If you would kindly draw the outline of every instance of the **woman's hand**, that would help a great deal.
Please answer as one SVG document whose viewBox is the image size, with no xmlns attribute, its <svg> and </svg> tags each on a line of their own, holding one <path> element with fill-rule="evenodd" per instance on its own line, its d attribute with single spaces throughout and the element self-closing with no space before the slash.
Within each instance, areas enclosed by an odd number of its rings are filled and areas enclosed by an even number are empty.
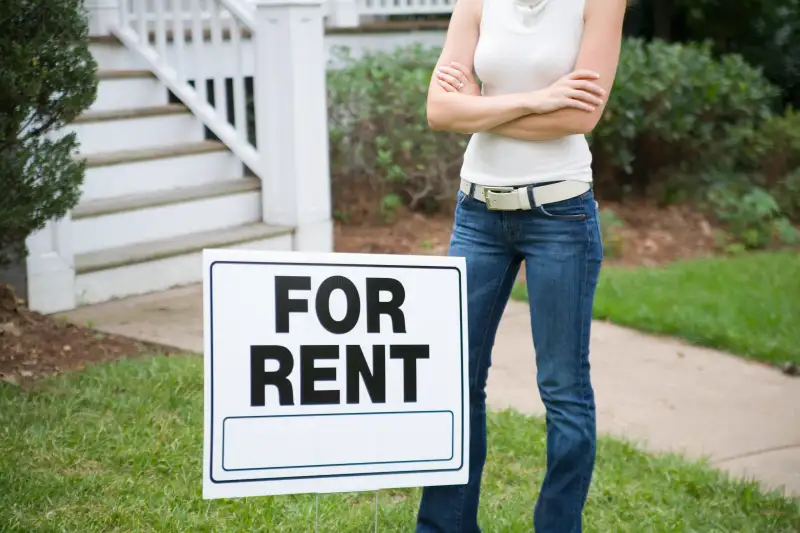
<svg viewBox="0 0 800 533">
<path fill-rule="evenodd" d="M 436 73 L 438 84 L 449 92 L 458 92 L 464 94 L 475 96 L 481 96 L 481 88 L 475 80 L 473 74 L 463 65 L 457 62 L 452 62 L 448 65 L 443 65 L 437 68 Z"/>
<path fill-rule="evenodd" d="M 587 70 L 577 70 L 559 79 L 548 87 L 533 93 L 531 108 L 533 113 L 542 114 L 549 113 L 564 108 L 573 108 L 589 112 L 595 111 L 596 106 L 602 105 L 605 94 L 605 90 L 593 81 L 600 77 L 597 73 Z"/>
</svg>

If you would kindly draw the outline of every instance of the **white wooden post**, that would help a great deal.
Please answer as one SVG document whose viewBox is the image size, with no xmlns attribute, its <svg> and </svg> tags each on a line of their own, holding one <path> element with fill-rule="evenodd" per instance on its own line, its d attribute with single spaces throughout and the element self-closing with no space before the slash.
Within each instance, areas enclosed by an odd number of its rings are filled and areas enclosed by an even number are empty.
<svg viewBox="0 0 800 533">
<path fill-rule="evenodd" d="M 63 219 L 48 222 L 44 228 L 28 237 L 26 241 L 29 253 L 27 259 L 28 295 L 28 306 L 31 310 L 43 313 L 54 313 L 74 309 L 76 305 L 74 252 L 72 248 L 71 221 L 71 213 L 68 213 Z"/>
<path fill-rule="evenodd" d="M 357 27 L 360 23 L 360 18 L 357 0 L 327 0 L 329 4 L 329 25 L 339 27 Z"/>
<path fill-rule="evenodd" d="M 109 28 L 114 25 L 118 24 L 120 20 L 120 11 L 122 3 L 128 0 L 85 0 L 84 5 L 88 15 L 89 31 L 89 36 L 104 36 L 110 34 Z M 139 2 L 145 0 L 135 0 Z"/>
<path fill-rule="evenodd" d="M 251 0 L 256 9 L 254 100 L 256 124 L 257 146 L 265 173 L 262 188 L 264 221 L 271 224 L 296 227 L 294 248 L 298 250 L 327 252 L 333 250 L 326 84 L 326 52 L 324 44 L 323 0 Z"/>
</svg>

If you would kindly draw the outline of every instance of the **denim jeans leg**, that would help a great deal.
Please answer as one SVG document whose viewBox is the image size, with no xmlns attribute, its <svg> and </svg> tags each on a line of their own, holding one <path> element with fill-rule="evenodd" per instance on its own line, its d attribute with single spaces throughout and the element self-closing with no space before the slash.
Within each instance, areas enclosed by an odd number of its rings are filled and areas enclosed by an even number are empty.
<svg viewBox="0 0 800 533">
<path fill-rule="evenodd" d="M 583 196 L 548 208 L 547 212 L 532 212 L 523 223 L 519 247 L 525 256 L 532 329 L 536 357 L 539 391 L 546 409 L 547 447 L 547 469 L 533 516 L 535 533 L 582 533 L 581 515 L 593 473 L 596 449 L 596 424 L 594 395 L 590 377 L 589 344 L 593 300 L 602 258 L 602 252 L 596 206 L 590 192 Z"/>
<path fill-rule="evenodd" d="M 477 519 L 482 473 L 486 457 L 486 423 L 485 388 L 491 361 L 491 352 L 496 332 L 520 266 L 520 260 L 506 242 L 500 213 L 488 211 L 483 203 L 460 194 L 450 246 L 449 255 L 465 257 L 467 266 L 470 408 L 470 473 L 468 485 L 425 487 L 421 498 L 416 529 L 416 533 L 480 533 Z"/>
</svg>

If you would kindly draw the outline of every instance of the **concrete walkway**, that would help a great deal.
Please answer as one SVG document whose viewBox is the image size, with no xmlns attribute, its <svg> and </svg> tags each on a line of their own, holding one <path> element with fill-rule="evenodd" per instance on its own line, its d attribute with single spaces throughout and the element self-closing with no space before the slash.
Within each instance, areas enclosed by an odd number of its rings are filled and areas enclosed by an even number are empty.
<svg viewBox="0 0 800 533">
<path fill-rule="evenodd" d="M 717 466 L 734 474 L 759 479 L 766 488 L 783 488 L 788 495 L 800 496 L 800 379 L 788 377 L 773 369 L 719 352 L 690 346 L 676 340 L 650 336 L 602 322 L 595 322 L 592 337 L 593 376 L 597 402 L 599 431 L 633 440 L 650 450 L 680 452 L 692 458 L 707 457 Z M 201 353 L 203 349 L 202 312 L 202 290 L 200 285 L 78 309 L 67 314 L 68 318 L 78 323 L 90 323 L 99 330 L 125 335 Z M 511 302 L 504 317 L 494 352 L 488 391 L 490 405 L 495 408 L 512 407 L 525 413 L 544 414 L 536 387 L 534 359 L 527 306 Z"/>
</svg>

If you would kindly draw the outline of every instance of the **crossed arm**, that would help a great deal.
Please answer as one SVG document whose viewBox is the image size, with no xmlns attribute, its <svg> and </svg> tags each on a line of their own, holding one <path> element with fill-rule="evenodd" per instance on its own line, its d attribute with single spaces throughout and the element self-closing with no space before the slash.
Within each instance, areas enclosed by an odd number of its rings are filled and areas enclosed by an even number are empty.
<svg viewBox="0 0 800 533">
<path fill-rule="evenodd" d="M 569 106 L 543 113 L 535 104 L 537 95 L 533 93 L 520 93 L 489 97 L 451 92 L 442 87 L 434 75 L 429 88 L 427 110 L 429 123 L 432 128 L 467 133 L 487 131 L 504 136 L 533 141 L 552 140 L 575 134 L 585 134 L 592 131 L 602 115 L 607 97 L 590 111 Z M 622 26 L 627 0 L 586 0 L 584 33 L 574 70 L 592 70 L 599 76 L 593 81 L 609 94 L 616 74 L 622 37 Z M 478 41 L 481 6 L 481 0 L 459 0 L 454 10 L 444 47 L 436 67 L 456 62 L 464 65 L 472 74 L 474 53 Z"/>
</svg>

